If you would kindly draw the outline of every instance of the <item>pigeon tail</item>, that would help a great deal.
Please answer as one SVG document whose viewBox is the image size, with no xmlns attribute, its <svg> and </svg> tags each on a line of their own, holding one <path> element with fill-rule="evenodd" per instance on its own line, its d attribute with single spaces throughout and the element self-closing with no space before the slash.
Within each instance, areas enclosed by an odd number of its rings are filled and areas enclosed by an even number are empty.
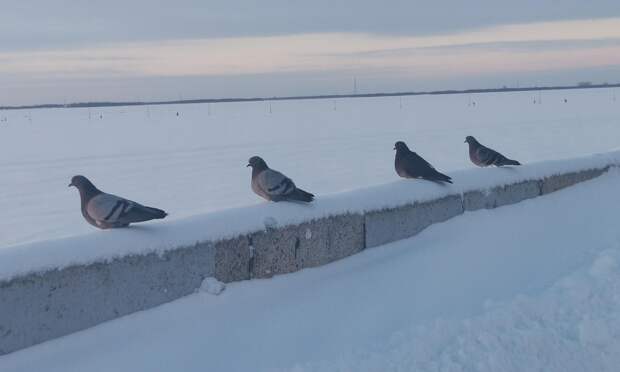
<svg viewBox="0 0 620 372">
<path fill-rule="evenodd" d="M 154 219 L 162 219 L 166 217 L 167 213 L 160 209 L 145 206 L 141 205 L 137 205 L 125 214 L 119 218 L 119 222 L 126 223 L 142 222 L 147 221 Z"/>
<path fill-rule="evenodd" d="M 444 174 L 437 171 L 434 175 L 432 180 L 435 180 L 445 182 L 452 184 L 453 183 L 450 177 Z"/>
<path fill-rule="evenodd" d="M 297 188 L 294 192 L 287 196 L 288 199 L 293 200 L 304 202 L 312 202 L 314 199 L 314 195 L 301 189 Z"/>
<path fill-rule="evenodd" d="M 161 219 L 165 218 L 168 214 L 163 210 L 151 207 L 143 207 L 146 209 L 152 214 L 152 218 L 155 219 Z"/>
<path fill-rule="evenodd" d="M 517 166 L 521 165 L 521 163 L 515 160 L 509 159 L 503 156 L 500 156 L 494 163 L 494 165 L 499 166 L 497 167 L 508 165 L 512 165 Z"/>
</svg>

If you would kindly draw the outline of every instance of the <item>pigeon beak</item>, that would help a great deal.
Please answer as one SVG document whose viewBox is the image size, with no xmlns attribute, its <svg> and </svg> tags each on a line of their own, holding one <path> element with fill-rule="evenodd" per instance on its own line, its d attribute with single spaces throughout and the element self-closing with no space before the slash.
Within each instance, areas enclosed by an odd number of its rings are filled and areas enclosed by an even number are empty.
<svg viewBox="0 0 620 372">
<path fill-rule="evenodd" d="M 465 140 L 464 143 L 467 143 L 467 140 Z"/>
<path fill-rule="evenodd" d="M 396 147 L 394 147 L 393 150 L 396 150 Z"/>
<path fill-rule="evenodd" d="M 67 186 L 69 187 L 76 186 L 72 183 L 71 183 Z"/>
<path fill-rule="evenodd" d="M 252 165 L 248 164 L 247 163 L 246 167 L 250 167 Z"/>
</svg>

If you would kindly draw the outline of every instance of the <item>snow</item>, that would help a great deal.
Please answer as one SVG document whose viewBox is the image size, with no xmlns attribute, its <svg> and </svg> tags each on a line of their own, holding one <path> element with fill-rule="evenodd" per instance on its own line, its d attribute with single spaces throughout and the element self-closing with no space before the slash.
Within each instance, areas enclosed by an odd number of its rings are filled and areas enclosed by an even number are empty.
<svg viewBox="0 0 620 372">
<path fill-rule="evenodd" d="M 204 292 L 215 295 L 218 295 L 224 291 L 226 287 L 225 283 L 218 281 L 216 278 L 210 277 L 204 279 L 199 290 L 202 292 Z"/>
<path fill-rule="evenodd" d="M 620 250 L 608 249 L 599 253 L 591 267 L 597 266 L 600 261 L 613 262 L 613 270 L 606 271 L 603 276 L 588 274 L 587 265 L 568 275 L 537 296 L 517 296 L 511 300 L 499 303 L 487 302 L 482 314 L 463 320 L 438 320 L 397 332 L 383 345 L 375 345 L 373 351 L 353 352 L 334 361 L 295 367 L 294 371 L 368 371 L 405 370 L 428 371 L 514 371 L 533 370 L 556 371 L 616 371 L 620 360 L 620 312 L 612 310 L 620 307 L 620 272 L 616 264 L 620 258 Z"/>
<path fill-rule="evenodd" d="M 170 221 L 164 221 L 141 225 L 135 225 L 130 228 L 92 232 L 84 235 L 5 247 L 0 250 L 0 279 L 9 279 L 21 274 L 66 267 L 75 264 L 87 264 L 95 262 L 104 262 L 121 256 L 153 253 L 161 254 L 168 250 L 191 245 L 204 241 L 215 241 L 278 226 L 295 224 L 323 217 L 347 213 L 360 213 L 408 204 L 417 201 L 425 201 L 473 190 L 484 190 L 525 180 L 540 179 L 546 176 L 574 171 L 605 167 L 609 164 L 620 164 L 620 151 L 593 155 L 574 159 L 546 161 L 519 167 L 492 168 L 460 170 L 452 172 L 454 185 L 438 185 L 434 183 L 405 180 L 318 197 L 311 205 L 292 203 L 263 203 L 248 207 L 241 207 Z"/>
<path fill-rule="evenodd" d="M 275 226 L 281 226 L 346 212 L 357 213 L 479 189 L 576 170 L 593 168 L 620 162 L 620 151 L 589 155 L 618 147 L 620 104 L 610 99 L 611 89 L 544 92 L 544 104 L 532 105 L 529 93 L 472 95 L 477 105 L 468 107 L 469 95 L 403 97 L 403 109 L 398 108 L 400 97 L 338 100 L 335 111 L 332 100 L 273 102 L 274 114 L 266 113 L 261 103 L 165 106 L 95 109 L 67 109 L 0 112 L 8 121 L 0 127 L 0 173 L 0 207 L 5 215 L 0 221 L 0 280 L 33 271 L 106 260 L 125 255 L 158 252 L 206 240 L 216 240 Z M 98 231 L 83 221 L 76 191 L 66 187 L 72 174 L 84 173 L 106 191 L 167 210 L 171 215 L 163 221 L 141 224 L 125 230 Z M 262 154 L 270 164 L 293 178 L 299 186 L 318 194 L 316 202 L 309 206 L 265 203 L 249 190 L 250 171 L 245 167 L 248 156 Z M 399 179 L 393 169 L 393 141 L 403 138 L 433 164 L 453 177 L 455 184 L 445 186 Z M 468 133 L 528 165 L 521 167 L 473 169 L 463 140 Z M 588 126 L 581 120 L 587 115 Z"/>
<path fill-rule="evenodd" d="M 393 182 L 398 179 L 393 169 L 393 142 L 404 140 L 439 169 L 452 175 L 457 170 L 472 168 L 463 139 L 467 135 L 474 135 L 481 141 L 524 163 L 576 157 L 618 148 L 620 102 L 613 99 L 613 89 L 591 90 L 542 92 L 542 104 L 532 104 L 537 92 L 465 95 L 402 97 L 390 97 L 384 98 L 207 104 L 164 106 L 0 111 L 0 149 L 0 209 L 3 213 L 0 223 L 0 249 L 14 245 L 85 234 L 95 230 L 81 219 L 76 190 L 65 187 L 74 174 L 85 174 L 103 190 L 163 209 L 171 213 L 165 222 L 216 211 L 263 203 L 249 188 L 249 170 L 244 166 L 251 155 L 262 155 L 270 165 L 292 177 L 299 186 L 321 196 Z"/>
<path fill-rule="evenodd" d="M 415 237 L 373 249 L 328 265 L 268 279 L 232 283 L 218 297 L 200 292 L 150 310 L 134 314 L 0 358 L 0 369 L 4 372 L 31 371 L 187 371 L 474 371 L 584 371 L 616 371 L 620 361 L 620 230 L 618 224 L 620 173 L 616 168 L 602 177 L 535 199 L 496 209 L 470 212 L 440 224 L 433 225 Z"/>
</svg>

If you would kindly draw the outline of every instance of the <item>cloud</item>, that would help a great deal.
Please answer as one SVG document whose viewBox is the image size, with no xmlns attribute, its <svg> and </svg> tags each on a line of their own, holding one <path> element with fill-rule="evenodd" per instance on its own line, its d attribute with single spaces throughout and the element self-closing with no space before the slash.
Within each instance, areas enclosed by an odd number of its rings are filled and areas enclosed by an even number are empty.
<svg viewBox="0 0 620 372">
<path fill-rule="evenodd" d="M 200 81 L 214 91 L 211 82 L 238 87 L 238 91 L 218 89 L 233 96 L 243 96 L 250 91 L 261 96 L 260 89 L 291 94 L 304 90 L 305 94 L 324 93 L 320 90 L 312 92 L 301 86 L 301 81 L 314 88 L 335 86 L 354 76 L 373 83 L 384 90 L 399 90 L 399 81 L 411 83 L 418 81 L 452 81 L 456 84 L 448 88 L 457 88 L 459 83 L 492 76 L 514 76 L 526 73 L 535 74 L 538 80 L 551 75 L 550 71 L 608 71 L 607 80 L 614 81 L 610 72 L 620 65 L 620 17 L 606 19 L 547 22 L 495 26 L 466 31 L 423 36 L 390 35 L 346 32 L 328 33 L 308 33 L 289 35 L 215 38 L 113 43 L 52 49 L 0 52 L 0 84 L 22 92 L 31 89 L 33 100 L 38 100 L 36 86 L 53 83 L 59 93 L 92 94 L 84 89 L 112 88 L 105 80 L 120 82 L 117 100 L 122 100 L 126 92 L 148 92 L 154 79 L 191 83 L 195 90 Z M 166 90 L 165 84 L 155 84 L 158 89 Z M 311 75 L 313 83 L 303 79 Z M 137 84 L 132 89 L 128 84 Z M 247 83 L 241 81 L 245 75 Z"/>
<path fill-rule="evenodd" d="M 311 1 L 291 0 L 245 0 L 225 1 L 203 0 L 109 0 L 103 1 L 57 0 L 53 1 L 5 1 L 0 14 L 0 50 L 7 51 L 91 46 L 103 44 L 188 39 L 206 39 L 275 36 L 324 33 L 367 33 L 381 35 L 420 36 L 461 32 L 474 29 L 501 25 L 577 19 L 596 19 L 620 16 L 620 2 L 616 0 L 598 0 L 594 2 L 579 0 L 530 0 L 508 1 L 486 0 L 393 0 L 386 2 L 371 0 L 315 0 Z"/>
<path fill-rule="evenodd" d="M 393 36 L 352 33 L 328 33 L 275 36 L 185 40 L 115 44 L 95 47 L 58 50 L 0 53 L 0 72 L 33 76 L 52 75 L 70 77 L 97 76 L 206 76 L 318 71 L 322 70 L 349 71 L 369 69 L 390 71 L 414 71 L 419 75 L 448 74 L 452 75 L 517 70 L 534 70 L 551 65 L 558 69 L 615 65 L 620 63 L 620 18 L 613 19 L 552 22 L 501 26 L 459 33 L 420 37 Z"/>
</svg>

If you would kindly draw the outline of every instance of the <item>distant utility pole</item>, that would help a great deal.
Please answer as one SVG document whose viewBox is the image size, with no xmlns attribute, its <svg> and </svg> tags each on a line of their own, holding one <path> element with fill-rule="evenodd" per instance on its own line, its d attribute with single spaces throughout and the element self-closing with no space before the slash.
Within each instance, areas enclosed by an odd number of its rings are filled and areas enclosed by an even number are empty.
<svg viewBox="0 0 620 372">
<path fill-rule="evenodd" d="M 357 95 L 357 79 L 355 76 L 353 79 L 353 94 L 356 95 Z"/>
</svg>

